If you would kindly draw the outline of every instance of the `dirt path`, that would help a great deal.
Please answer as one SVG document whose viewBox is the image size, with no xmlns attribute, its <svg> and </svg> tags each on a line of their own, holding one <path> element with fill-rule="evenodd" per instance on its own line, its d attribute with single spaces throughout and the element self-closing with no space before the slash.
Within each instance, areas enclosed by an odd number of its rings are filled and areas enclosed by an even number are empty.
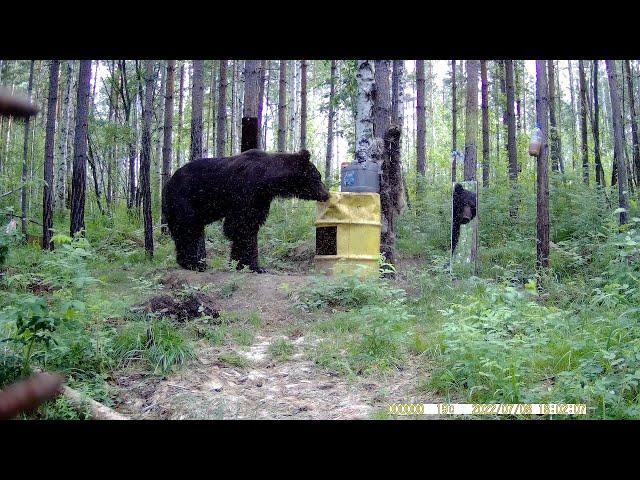
<svg viewBox="0 0 640 480">
<path fill-rule="evenodd" d="M 204 341 L 198 343 L 197 360 L 164 379 L 133 371 L 119 373 L 114 382 L 120 392 L 117 410 L 134 418 L 157 419 L 368 419 L 385 410 L 389 402 L 436 403 L 436 398 L 426 398 L 416 390 L 418 373 L 415 367 L 410 366 L 401 371 L 397 370 L 380 379 L 363 378 L 349 379 L 322 370 L 309 360 L 305 351 L 311 341 L 304 337 L 305 329 L 317 320 L 317 316 L 301 313 L 291 308 L 286 291 L 287 286 L 296 287 L 306 283 L 310 277 L 305 275 L 283 275 L 239 273 L 224 271 L 196 273 L 181 270 L 168 273 L 163 283 L 166 289 L 179 290 L 186 285 L 200 287 L 208 284 L 213 291 L 226 291 L 228 295 L 218 295 L 217 301 L 221 312 L 259 312 L 261 325 L 250 346 L 235 345 L 213 346 Z M 269 344 L 280 338 L 288 338 L 295 349 L 287 361 L 274 361 L 268 351 Z M 235 365 L 220 359 L 229 354 L 240 360 Z M 419 376 L 424 380 L 424 371 Z"/>
</svg>

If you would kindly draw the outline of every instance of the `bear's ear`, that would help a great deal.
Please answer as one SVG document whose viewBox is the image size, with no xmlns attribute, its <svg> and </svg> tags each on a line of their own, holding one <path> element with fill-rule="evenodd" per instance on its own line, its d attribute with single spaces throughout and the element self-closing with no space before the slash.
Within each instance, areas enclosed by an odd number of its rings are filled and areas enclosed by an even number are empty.
<svg viewBox="0 0 640 480">
<path fill-rule="evenodd" d="M 300 151 L 299 154 L 303 160 L 308 161 L 310 161 L 311 156 L 309 151 L 305 149 L 304 149 Z"/>
</svg>

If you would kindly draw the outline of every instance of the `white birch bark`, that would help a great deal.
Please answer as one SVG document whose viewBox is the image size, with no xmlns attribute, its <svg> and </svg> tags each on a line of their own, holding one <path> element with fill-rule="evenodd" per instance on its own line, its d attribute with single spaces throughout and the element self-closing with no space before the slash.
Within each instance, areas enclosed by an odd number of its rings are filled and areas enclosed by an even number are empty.
<svg viewBox="0 0 640 480">
<path fill-rule="evenodd" d="M 368 60 L 358 60 L 357 78 L 357 99 L 356 122 L 356 137 L 355 158 L 359 162 L 371 161 L 371 151 L 373 140 L 373 120 L 372 116 L 373 106 L 373 99 L 374 77 L 373 64 Z"/>
</svg>

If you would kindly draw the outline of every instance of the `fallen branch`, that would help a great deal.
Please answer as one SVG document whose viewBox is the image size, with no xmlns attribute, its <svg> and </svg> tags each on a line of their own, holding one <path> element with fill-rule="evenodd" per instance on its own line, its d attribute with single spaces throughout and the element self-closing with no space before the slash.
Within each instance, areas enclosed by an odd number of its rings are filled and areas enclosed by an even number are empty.
<svg viewBox="0 0 640 480">
<path fill-rule="evenodd" d="M 92 419 L 99 420 L 129 420 L 129 418 L 102 404 L 65 385 L 64 384 L 62 394 L 69 402 L 73 406 L 77 408 L 88 407 L 91 414 Z"/>
</svg>

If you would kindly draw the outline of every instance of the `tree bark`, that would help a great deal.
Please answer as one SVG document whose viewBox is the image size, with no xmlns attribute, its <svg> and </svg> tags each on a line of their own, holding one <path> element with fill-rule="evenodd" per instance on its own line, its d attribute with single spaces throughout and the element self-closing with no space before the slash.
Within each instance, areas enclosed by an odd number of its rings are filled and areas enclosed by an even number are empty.
<svg viewBox="0 0 640 480">
<path fill-rule="evenodd" d="M 300 145 L 300 149 L 307 149 L 307 60 L 301 60 L 300 71 Z"/>
<path fill-rule="evenodd" d="M 476 60 L 466 60 L 467 86 L 466 104 L 465 119 L 465 144 L 464 167 L 464 181 L 476 181 L 476 175 L 477 156 L 478 96 L 478 74 L 479 62 Z"/>
<path fill-rule="evenodd" d="M 457 110 L 456 87 L 456 60 L 452 60 L 451 82 L 452 94 L 452 144 L 451 178 L 452 183 L 457 181 Z"/>
<path fill-rule="evenodd" d="M 536 117 L 537 123 L 542 133 L 542 144 L 537 160 L 537 220 L 536 224 L 537 238 L 537 247 L 536 266 L 539 273 L 549 268 L 549 196 L 547 155 L 548 145 L 548 91 L 545 60 L 536 60 L 536 72 L 537 76 L 536 89 Z M 541 279 L 539 275 L 538 285 L 540 289 Z"/>
<path fill-rule="evenodd" d="M 280 60 L 279 86 L 278 107 L 278 130 L 277 147 L 278 151 L 283 152 L 286 150 L 286 119 L 287 93 L 286 89 L 287 83 L 286 77 L 287 73 L 287 60 Z"/>
<path fill-rule="evenodd" d="M 587 104 L 586 81 L 583 60 L 579 60 L 579 76 L 580 110 L 580 123 L 582 146 L 582 159 L 583 181 L 587 186 L 589 183 L 589 174 L 588 151 L 587 124 Z"/>
<path fill-rule="evenodd" d="M 65 196 L 67 168 L 67 142 L 69 134 L 70 114 L 70 106 L 71 88 L 73 73 L 73 61 L 70 60 L 66 62 L 65 90 L 62 111 L 62 119 L 60 131 L 58 172 L 56 184 L 56 198 L 57 196 L 56 206 L 58 211 L 62 211 L 65 207 Z"/>
<path fill-rule="evenodd" d="M 171 175 L 172 140 L 173 126 L 173 118 L 174 104 L 173 100 L 174 96 L 174 80 L 176 61 L 170 59 L 167 63 L 165 92 L 164 128 L 163 152 L 162 167 L 162 197 L 164 197 L 164 189 Z M 161 217 L 162 231 L 165 234 L 169 234 L 168 227 L 166 227 L 166 219 L 163 212 Z"/>
<path fill-rule="evenodd" d="M 417 178 L 426 176 L 426 141 L 425 137 L 426 131 L 425 104 L 425 75 L 424 60 L 416 60 L 416 114 L 417 118 L 416 133 L 416 168 Z M 422 185 L 418 179 L 418 188 Z"/>
<path fill-rule="evenodd" d="M 183 60 L 180 65 L 179 93 L 178 116 L 178 132 L 176 144 L 176 167 L 179 168 L 182 166 L 182 160 L 181 151 L 182 141 L 183 119 L 184 97 L 184 73 L 185 65 Z"/>
<path fill-rule="evenodd" d="M 226 110 L 227 94 L 227 70 L 228 60 L 220 60 L 219 71 L 218 109 L 218 113 L 216 139 L 216 157 L 224 157 L 225 153 L 226 127 L 227 108 Z"/>
<path fill-rule="evenodd" d="M 21 180 L 22 184 L 21 191 L 21 227 L 25 243 L 27 240 L 28 227 L 27 220 L 27 204 L 28 200 L 27 193 L 27 178 L 28 170 L 27 165 L 29 145 L 29 137 L 31 121 L 29 116 L 26 116 L 24 123 L 24 133 L 23 152 L 22 173 Z M 30 64 L 28 87 L 28 96 L 31 98 L 33 88 L 34 68 L 35 61 L 33 59 Z"/>
<path fill-rule="evenodd" d="M 190 162 L 202 158 L 202 141 L 203 119 L 203 97 L 204 89 L 203 84 L 204 60 L 193 60 L 193 67 L 192 90 L 191 134 L 191 139 Z"/>
<path fill-rule="evenodd" d="M 604 172 L 601 161 L 600 150 L 599 116 L 598 84 L 598 60 L 593 60 L 593 118 L 592 129 L 594 140 L 594 151 L 595 173 L 595 179 L 598 186 L 605 186 Z"/>
<path fill-rule="evenodd" d="M 505 73 L 506 101 L 507 139 L 508 161 L 508 176 L 511 189 L 510 216 L 514 218 L 517 214 L 518 204 L 516 193 L 518 170 L 516 143 L 516 130 L 514 114 L 514 87 L 513 64 L 513 60 L 504 60 Z"/>
<path fill-rule="evenodd" d="M 575 172 L 575 159 L 577 156 L 577 143 L 576 134 L 577 130 L 576 125 L 576 105 L 574 89 L 574 85 L 572 65 L 572 61 L 568 59 L 569 85 L 571 101 L 571 128 L 572 150 L 572 167 Z"/>
<path fill-rule="evenodd" d="M 623 134 L 622 117 L 619 95 L 618 84 L 615 72 L 615 64 L 613 60 L 605 60 L 609 83 L 609 87 L 611 102 L 611 107 L 614 142 L 614 155 L 616 159 L 619 208 L 623 209 L 619 214 L 619 221 L 620 225 L 627 224 L 627 219 L 628 203 L 626 191 L 627 187 L 626 168 L 625 164 Z"/>
<path fill-rule="evenodd" d="M 489 133 L 489 116 L 488 95 L 487 60 L 481 60 L 480 66 L 481 72 L 481 80 L 482 124 L 483 157 L 482 166 L 482 183 L 483 187 L 488 187 L 490 182 Z"/>
<path fill-rule="evenodd" d="M 58 94 L 59 60 L 52 60 L 50 65 L 49 82 L 49 88 L 44 153 L 44 181 L 45 183 L 43 191 L 43 225 L 42 250 L 53 249 L 54 245 L 51 241 L 53 222 L 54 154 L 55 127 L 56 119 L 56 110 Z"/>
<path fill-rule="evenodd" d="M 335 109 L 334 104 L 336 69 L 336 60 L 331 60 L 330 89 L 328 110 L 327 133 L 327 139 L 325 163 L 325 182 L 329 182 L 331 178 L 332 156 L 333 150 L 334 128 L 334 123 Z"/>
<path fill-rule="evenodd" d="M 245 86 L 244 93 L 244 100 L 242 121 L 241 144 L 241 152 L 251 149 L 258 149 L 258 133 L 259 129 L 258 112 L 259 83 L 260 77 L 259 67 L 260 63 L 258 60 L 246 60 L 244 67 Z"/>
<path fill-rule="evenodd" d="M 259 148 L 266 149 L 263 145 L 263 138 L 262 131 L 263 123 L 264 101 L 266 77 L 267 60 L 261 60 L 260 69 L 259 89 L 258 98 L 258 138 L 257 143 Z"/>
<path fill-rule="evenodd" d="M 373 118 L 372 114 L 373 106 L 374 84 L 374 77 L 373 66 L 369 60 L 358 60 L 356 79 L 357 83 L 356 133 L 356 141 L 355 156 L 357 162 L 372 161 L 371 154 L 373 140 Z"/>
<path fill-rule="evenodd" d="M 144 241 L 145 251 L 148 257 L 153 257 L 154 250 L 153 235 L 153 225 L 151 207 L 150 166 L 151 148 L 151 120 L 152 116 L 154 87 L 155 82 L 153 61 L 145 60 L 145 81 L 144 104 L 142 128 L 142 140 L 141 157 L 140 161 L 143 216 L 144 230 Z"/>
<path fill-rule="evenodd" d="M 557 172 L 561 172 L 563 171 L 561 155 L 561 143 L 559 129 L 556 120 L 556 91 L 555 74 L 556 76 L 554 61 L 552 60 L 547 60 L 548 79 L 549 101 L 548 100 L 549 112 L 549 127 L 550 150 L 552 167 L 552 171 Z"/>
<path fill-rule="evenodd" d="M 80 60 L 76 105 L 76 113 L 73 168 L 71 199 L 71 211 L 70 236 L 74 236 L 78 233 L 83 231 L 85 227 L 84 211 L 85 213 L 86 179 L 87 149 L 88 139 L 87 135 L 88 131 L 88 115 L 90 95 L 91 60 Z"/>
<path fill-rule="evenodd" d="M 624 65 L 626 73 L 626 78 L 628 90 L 630 110 L 631 120 L 632 145 L 633 153 L 633 163 L 635 175 L 636 186 L 639 186 L 640 182 L 640 147 L 638 139 L 638 130 L 634 95 L 633 82 L 631 73 L 630 62 L 629 60 L 624 60 Z"/>
</svg>

